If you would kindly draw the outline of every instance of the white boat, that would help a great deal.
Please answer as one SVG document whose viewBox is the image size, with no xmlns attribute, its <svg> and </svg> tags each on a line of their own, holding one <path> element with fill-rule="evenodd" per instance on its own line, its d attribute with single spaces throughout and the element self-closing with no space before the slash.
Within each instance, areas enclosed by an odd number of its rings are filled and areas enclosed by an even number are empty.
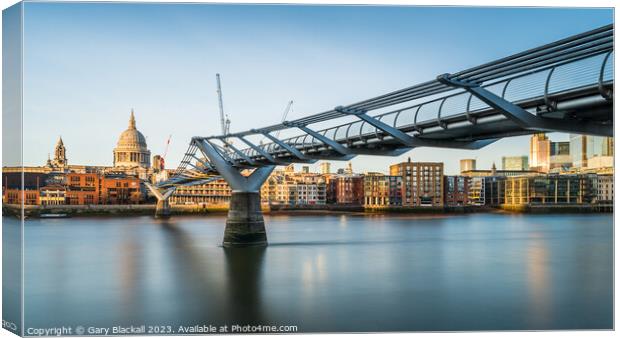
<svg viewBox="0 0 620 338">
<path fill-rule="evenodd" d="M 40 214 L 40 218 L 65 218 L 70 217 L 68 214 L 64 213 L 47 213 L 45 214 Z"/>
</svg>

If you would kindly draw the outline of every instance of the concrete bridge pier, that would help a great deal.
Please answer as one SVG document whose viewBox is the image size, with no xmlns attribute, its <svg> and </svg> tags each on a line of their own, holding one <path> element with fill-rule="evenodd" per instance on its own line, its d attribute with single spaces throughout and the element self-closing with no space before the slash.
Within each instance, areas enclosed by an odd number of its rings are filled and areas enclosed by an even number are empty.
<svg viewBox="0 0 620 338">
<path fill-rule="evenodd" d="M 267 246 L 267 239 L 263 216 L 261 211 L 260 194 L 260 188 L 276 166 L 272 165 L 256 168 L 250 175 L 246 176 L 242 175 L 237 168 L 233 167 L 216 149 L 211 143 L 205 140 L 195 140 L 196 144 L 201 151 L 208 157 L 211 163 L 222 177 L 228 182 L 232 189 L 232 192 L 224 236 L 223 247 L 262 246 Z"/>
<path fill-rule="evenodd" d="M 249 176 L 243 176 L 235 171 L 239 179 L 234 182 L 228 181 L 233 189 L 226 224 L 223 243 L 223 247 L 263 246 L 267 246 L 267 239 L 264 221 L 261 208 L 260 188 L 272 171 L 275 166 L 256 168 Z M 222 174 L 222 170 L 217 170 Z"/>
<path fill-rule="evenodd" d="M 145 185 L 157 199 L 155 214 L 155 218 L 166 218 L 170 217 L 171 213 L 169 202 L 169 197 L 173 194 L 176 189 L 176 187 L 169 188 L 163 191 L 161 191 L 150 183 L 145 182 Z"/>
<path fill-rule="evenodd" d="M 267 245 L 267 239 L 263 216 L 261 211 L 260 192 L 232 192 L 231 199 L 226 224 L 223 243 L 224 247 L 245 246 L 263 246 Z"/>
<path fill-rule="evenodd" d="M 170 206 L 168 200 L 159 200 L 159 198 L 156 205 L 155 216 L 157 218 L 166 218 L 170 217 L 171 212 L 170 211 Z"/>
</svg>

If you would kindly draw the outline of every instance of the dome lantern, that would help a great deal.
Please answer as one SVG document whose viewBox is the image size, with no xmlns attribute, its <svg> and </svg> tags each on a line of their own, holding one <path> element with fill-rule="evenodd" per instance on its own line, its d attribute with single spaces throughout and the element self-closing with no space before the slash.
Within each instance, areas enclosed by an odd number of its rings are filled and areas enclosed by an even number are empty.
<svg viewBox="0 0 620 338">
<path fill-rule="evenodd" d="M 136 123 L 134 113 L 133 107 L 131 110 L 130 120 L 129 121 L 129 125 L 128 129 L 136 129 Z"/>
</svg>

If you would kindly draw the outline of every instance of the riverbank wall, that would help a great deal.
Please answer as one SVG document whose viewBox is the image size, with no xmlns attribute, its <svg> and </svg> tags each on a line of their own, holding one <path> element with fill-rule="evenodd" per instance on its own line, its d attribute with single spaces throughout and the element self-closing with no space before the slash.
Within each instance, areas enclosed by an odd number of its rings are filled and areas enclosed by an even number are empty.
<svg viewBox="0 0 620 338">
<path fill-rule="evenodd" d="M 301 206 L 269 205 L 263 204 L 262 209 L 265 214 L 271 214 L 288 213 L 297 215 L 323 213 L 351 213 L 386 214 L 457 214 L 501 211 L 519 213 L 608 213 L 613 212 L 613 205 L 609 204 L 577 205 L 502 205 L 498 207 L 478 206 L 432 207 L 365 207 L 357 205 L 309 205 Z M 29 217 L 39 217 L 43 214 L 66 214 L 70 216 L 106 215 L 111 216 L 154 215 L 155 211 L 155 204 L 139 204 L 135 205 L 56 205 L 52 206 L 30 205 L 24 206 L 24 216 Z M 228 210 L 228 205 L 171 205 L 171 214 L 175 215 L 208 214 L 225 214 Z M 2 215 L 21 217 L 21 205 L 3 204 Z"/>
<path fill-rule="evenodd" d="M 540 214 L 547 213 L 613 213 L 613 204 L 594 204 L 582 205 L 578 204 L 570 205 L 547 205 L 541 204 L 539 205 L 502 205 L 498 208 L 507 212 Z"/>
<path fill-rule="evenodd" d="M 48 206 L 36 205 L 24 205 L 24 215 L 27 217 L 39 217 L 43 214 L 65 214 L 71 216 L 86 216 L 90 215 L 97 216 L 105 216 L 103 215 L 116 216 L 149 215 L 154 215 L 156 206 L 155 204 L 136 204 L 132 205 L 52 205 Z M 229 208 L 222 206 L 210 206 L 206 207 L 185 205 L 175 205 L 171 207 L 171 214 L 195 214 L 218 213 L 226 213 Z M 21 213 L 21 206 L 13 204 L 3 204 L 2 211 L 2 215 L 20 217 Z"/>
<path fill-rule="evenodd" d="M 43 214 L 56 214 L 79 215 L 114 215 L 118 216 L 141 215 L 152 215 L 155 211 L 155 204 L 138 204 L 136 205 L 56 205 L 52 206 L 32 205 L 24 205 L 24 215 L 27 217 L 39 217 Z M 15 216 L 19 217 L 21 213 L 21 205 L 11 205 L 3 204 L 2 211 L 3 215 Z"/>
</svg>

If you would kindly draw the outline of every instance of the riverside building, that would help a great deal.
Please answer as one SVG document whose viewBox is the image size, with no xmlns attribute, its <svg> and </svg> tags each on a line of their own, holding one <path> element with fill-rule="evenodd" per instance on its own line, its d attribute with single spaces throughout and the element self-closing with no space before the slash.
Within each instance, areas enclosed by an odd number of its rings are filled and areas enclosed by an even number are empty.
<svg viewBox="0 0 620 338">
<path fill-rule="evenodd" d="M 402 179 L 402 205 L 415 207 L 418 206 L 443 206 L 444 199 L 443 196 L 444 186 L 443 169 L 443 163 L 431 162 L 411 162 L 410 157 L 407 162 L 398 163 L 390 166 L 390 175 L 395 176 L 400 176 Z"/>
<path fill-rule="evenodd" d="M 606 174 L 604 175 L 598 175 L 596 184 L 597 186 L 597 203 L 609 203 L 613 204 L 614 196 L 614 179 L 613 175 Z"/>
<path fill-rule="evenodd" d="M 394 207 L 402 205 L 402 176 L 397 176 L 385 175 L 381 173 L 371 172 L 364 174 L 363 178 L 364 194 L 364 206 L 369 208 L 384 207 Z"/>
<path fill-rule="evenodd" d="M 596 201 L 596 175 L 538 175 L 540 176 L 518 177 L 508 177 L 504 182 L 505 192 L 504 205 L 525 205 L 548 204 L 588 204 Z"/>
<path fill-rule="evenodd" d="M 470 177 L 464 176 L 444 176 L 445 183 L 444 184 L 444 204 L 447 206 L 464 206 L 469 204 L 469 199 Z"/>
<path fill-rule="evenodd" d="M 327 189 L 327 202 L 330 203 L 345 205 L 356 205 L 361 206 L 364 202 L 364 184 L 363 175 L 355 174 L 338 174 L 330 177 L 329 180 L 329 185 Z"/>
<path fill-rule="evenodd" d="M 300 206 L 311 205 L 326 205 L 326 178 L 322 175 L 310 172 L 308 167 L 303 166 L 301 172 L 295 172 L 293 166 L 289 166 L 282 170 L 275 170 L 267 180 L 261 189 L 261 200 L 270 205 Z"/>
<path fill-rule="evenodd" d="M 218 179 L 202 185 L 179 186 L 170 197 L 169 202 L 172 205 L 193 205 L 205 208 L 207 205 L 215 207 L 227 207 L 230 202 L 232 190 L 228 184 L 224 179 Z"/>
</svg>

